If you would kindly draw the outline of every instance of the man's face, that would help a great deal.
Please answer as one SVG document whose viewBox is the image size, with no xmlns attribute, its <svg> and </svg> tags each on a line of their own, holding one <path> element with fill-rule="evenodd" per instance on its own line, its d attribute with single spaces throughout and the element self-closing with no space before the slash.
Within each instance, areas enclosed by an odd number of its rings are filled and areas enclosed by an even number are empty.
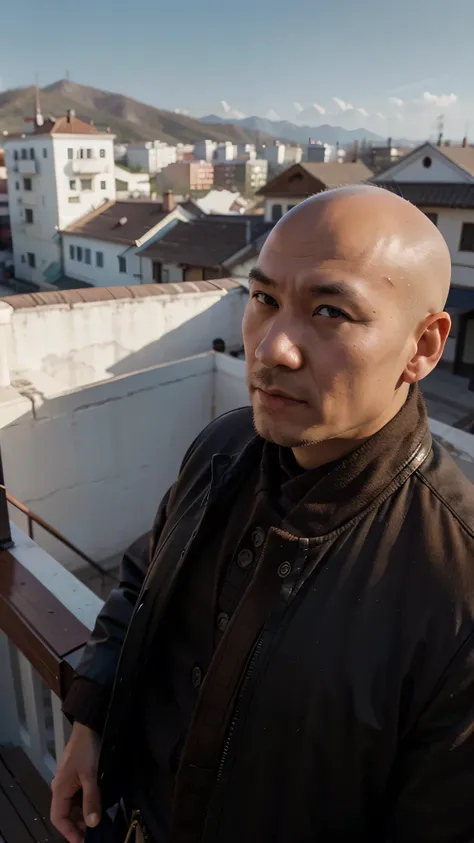
<svg viewBox="0 0 474 843">
<path fill-rule="evenodd" d="M 400 290 L 390 277 L 400 273 L 400 267 L 393 264 L 394 244 L 364 227 L 364 231 L 336 218 L 319 223 L 309 232 L 290 222 L 273 231 L 261 252 L 257 266 L 250 276 L 250 294 L 243 324 L 248 383 L 257 431 L 266 439 L 293 448 L 333 439 L 352 439 L 364 435 L 390 408 L 402 383 L 402 374 L 416 347 L 415 326 L 410 324 L 407 302 L 400 301 Z"/>
</svg>

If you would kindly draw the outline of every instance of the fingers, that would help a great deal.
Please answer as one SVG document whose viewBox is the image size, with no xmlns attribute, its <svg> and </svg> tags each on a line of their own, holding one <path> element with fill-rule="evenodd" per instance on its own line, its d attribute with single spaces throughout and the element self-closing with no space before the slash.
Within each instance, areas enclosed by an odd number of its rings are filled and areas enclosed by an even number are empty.
<svg viewBox="0 0 474 843">
<path fill-rule="evenodd" d="M 60 781 L 55 785 L 56 780 L 52 784 L 53 791 L 53 795 L 51 807 L 51 822 L 69 843 L 83 843 L 84 839 L 84 835 L 77 826 L 73 823 L 69 817 L 70 814 L 73 792 L 70 796 Z"/>
<path fill-rule="evenodd" d="M 100 792 L 95 777 L 89 776 L 81 778 L 81 782 L 83 793 L 83 816 L 88 827 L 96 827 L 100 821 L 101 813 L 101 807 Z"/>
</svg>

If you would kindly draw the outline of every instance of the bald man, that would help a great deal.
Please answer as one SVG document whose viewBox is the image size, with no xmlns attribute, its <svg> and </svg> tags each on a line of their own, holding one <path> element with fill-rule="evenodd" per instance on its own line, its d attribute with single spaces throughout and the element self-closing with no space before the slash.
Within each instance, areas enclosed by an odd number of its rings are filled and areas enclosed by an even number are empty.
<svg viewBox="0 0 474 843">
<path fill-rule="evenodd" d="M 200 434 L 185 456 L 178 478 L 162 502 L 153 528 L 149 557 L 139 544 L 125 554 L 121 584 L 104 606 L 64 708 L 76 723 L 53 786 L 52 820 L 70 843 L 83 840 L 82 825 L 71 818 L 71 797 L 81 788 L 86 840 L 143 840 L 155 843 L 312 843 L 316 841 L 358 841 L 384 843 L 466 843 L 474 841 L 474 489 L 430 435 L 425 407 L 417 385 L 439 362 L 451 325 L 444 309 L 450 278 L 449 254 L 441 235 L 426 217 L 403 199 L 373 187 L 335 190 L 307 200 L 284 217 L 272 231 L 250 276 L 250 292 L 243 328 L 251 406 L 221 416 Z"/>
</svg>

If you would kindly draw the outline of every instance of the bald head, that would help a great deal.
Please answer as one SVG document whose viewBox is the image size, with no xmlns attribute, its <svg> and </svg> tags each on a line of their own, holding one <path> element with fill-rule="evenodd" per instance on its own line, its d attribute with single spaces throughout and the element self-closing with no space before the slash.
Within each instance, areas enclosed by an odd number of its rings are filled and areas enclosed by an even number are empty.
<svg viewBox="0 0 474 843">
<path fill-rule="evenodd" d="M 450 257 L 445 241 L 425 215 L 403 199 L 381 188 L 358 186 L 329 191 L 304 201 L 281 219 L 270 234 L 250 275 L 250 295 L 243 327 L 249 385 L 257 430 L 266 438 L 295 448 L 309 466 L 308 453 L 319 460 L 322 450 L 325 461 L 378 430 L 396 414 L 405 401 L 410 385 L 428 375 L 440 359 L 450 328 L 450 316 L 443 312 L 450 284 Z M 264 395 L 270 389 L 289 394 L 291 401 L 279 404 Z"/>
<path fill-rule="evenodd" d="M 416 316 L 425 312 L 434 313 L 443 310 L 448 295 L 451 270 L 449 250 L 443 237 L 427 216 L 401 197 L 386 190 L 372 186 L 362 185 L 336 189 L 319 194 L 301 203 L 279 221 L 268 239 L 268 247 L 278 253 L 290 249 L 296 260 L 313 253 L 316 261 L 335 259 L 349 260 L 362 272 L 378 273 L 390 283 Z"/>
</svg>

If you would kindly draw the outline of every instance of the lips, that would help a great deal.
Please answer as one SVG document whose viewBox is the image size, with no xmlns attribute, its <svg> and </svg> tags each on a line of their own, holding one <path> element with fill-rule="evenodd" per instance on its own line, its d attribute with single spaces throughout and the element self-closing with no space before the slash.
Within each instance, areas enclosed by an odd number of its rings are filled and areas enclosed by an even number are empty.
<svg viewBox="0 0 474 843">
<path fill-rule="evenodd" d="M 273 389 L 265 390 L 258 387 L 255 392 L 259 403 L 265 408 L 274 410 L 281 409 L 287 409 L 300 407 L 306 403 L 287 394 L 279 390 Z"/>
</svg>

